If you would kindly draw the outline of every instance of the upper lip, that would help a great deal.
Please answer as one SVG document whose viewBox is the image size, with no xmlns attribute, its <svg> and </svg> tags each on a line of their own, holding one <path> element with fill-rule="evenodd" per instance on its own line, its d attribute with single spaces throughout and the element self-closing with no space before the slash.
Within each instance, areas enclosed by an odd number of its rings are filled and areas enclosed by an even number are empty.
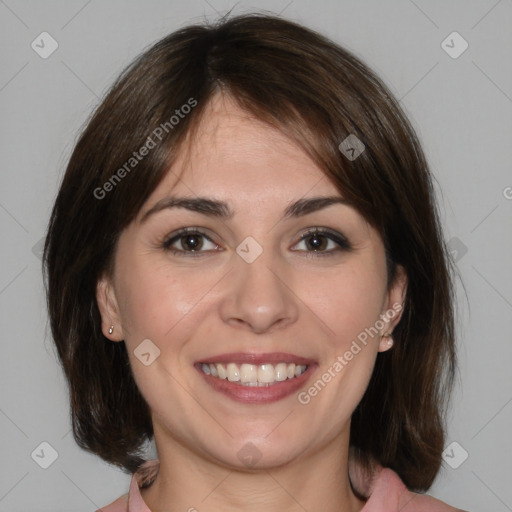
<svg viewBox="0 0 512 512">
<path fill-rule="evenodd" d="M 242 352 L 228 353 L 203 358 L 195 364 L 208 363 L 234 363 L 239 365 L 244 363 L 248 364 L 259 365 L 267 363 L 285 363 L 289 364 L 294 363 L 297 365 L 310 365 L 315 363 L 314 359 L 307 358 L 292 354 L 283 352 L 263 353 Z"/>
</svg>

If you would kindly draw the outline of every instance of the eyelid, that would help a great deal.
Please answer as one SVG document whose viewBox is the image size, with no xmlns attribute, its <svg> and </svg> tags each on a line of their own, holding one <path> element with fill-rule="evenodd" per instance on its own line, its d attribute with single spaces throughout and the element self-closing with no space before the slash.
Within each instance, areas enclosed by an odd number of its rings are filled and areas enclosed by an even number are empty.
<svg viewBox="0 0 512 512">
<path fill-rule="evenodd" d="M 208 235 L 208 229 L 197 227 L 184 227 L 166 236 L 161 244 L 162 248 L 175 254 L 184 255 L 194 257 L 202 256 L 219 251 L 220 245 L 214 241 L 213 237 Z M 311 227 L 303 231 L 298 241 L 291 247 L 294 247 L 307 238 L 314 235 L 321 235 L 337 244 L 337 248 L 326 251 L 307 251 L 290 249 L 293 251 L 306 253 L 310 256 L 327 256 L 340 251 L 351 251 L 353 247 L 345 236 L 337 231 L 329 228 L 321 227 Z M 203 237 L 216 246 L 215 250 L 209 250 L 187 251 L 171 247 L 181 237 L 189 234 L 195 234 Z"/>
<path fill-rule="evenodd" d="M 188 234 L 193 234 L 200 235 L 213 244 L 219 249 L 219 244 L 213 240 L 213 238 L 207 234 L 207 228 L 191 227 L 184 227 L 175 231 L 168 235 L 166 235 L 161 243 L 162 248 L 173 253 L 182 255 L 185 254 L 188 256 L 198 256 L 207 254 L 211 252 L 211 250 L 201 251 L 186 251 L 173 248 L 172 245 L 182 237 Z"/>
<path fill-rule="evenodd" d="M 351 251 L 353 248 L 351 244 L 347 238 L 342 234 L 332 229 L 323 227 L 312 227 L 306 229 L 301 235 L 299 240 L 294 246 L 309 237 L 316 234 L 324 236 L 339 245 L 338 250 Z M 307 252 L 327 255 L 336 251 L 330 250 L 332 251 L 307 251 Z"/>
</svg>

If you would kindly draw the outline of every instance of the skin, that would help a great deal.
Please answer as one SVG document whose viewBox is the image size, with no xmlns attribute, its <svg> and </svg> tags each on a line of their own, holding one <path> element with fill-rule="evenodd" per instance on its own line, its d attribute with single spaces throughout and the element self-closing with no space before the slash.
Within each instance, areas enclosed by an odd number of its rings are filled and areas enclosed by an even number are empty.
<svg viewBox="0 0 512 512">
<path fill-rule="evenodd" d="M 210 388 L 193 364 L 214 355 L 231 352 L 287 352 L 314 359 L 319 364 L 304 389 L 310 386 L 348 349 L 354 339 L 394 305 L 403 303 L 407 279 L 401 267 L 394 285 L 388 288 L 383 241 L 377 233 L 353 207 L 338 203 L 298 218 L 282 218 L 285 208 L 297 199 L 341 195 L 304 151 L 282 133 L 251 117 L 226 95 L 217 94 L 210 103 L 194 141 L 183 149 L 164 180 L 153 192 L 135 220 L 122 232 L 116 249 L 114 272 L 98 281 L 97 294 L 104 334 L 113 341 L 125 341 L 136 381 L 151 410 L 161 471 L 152 486 L 140 492 L 152 512 L 197 508 L 200 512 L 245 510 L 272 512 L 313 510 L 352 512 L 361 510 L 364 504 L 354 493 L 349 482 L 348 461 L 350 418 L 367 387 L 378 353 L 389 349 L 388 338 L 369 337 L 367 345 L 306 405 L 300 405 L 295 394 L 270 404 L 246 404 L 237 402 Z M 223 219 L 180 208 L 165 209 L 141 220 L 154 205 L 169 195 L 184 197 L 204 196 L 226 202 L 234 213 L 231 219 Z M 173 244 L 183 252 L 175 255 L 161 246 L 182 227 L 202 228 L 207 234 L 198 257 L 191 256 L 190 245 Z M 310 227 L 328 228 L 347 237 L 352 249 L 347 251 L 325 238 L 323 248 L 316 251 L 300 236 Z M 135 357 L 134 351 L 143 339 L 149 339 L 160 349 L 160 356 L 147 367 Z M 253 263 L 246 263 L 235 250 L 247 236 L 253 237 L 264 251 Z M 251 441 L 262 455 L 255 468 L 248 468 L 238 459 L 237 452 Z M 390 333 L 401 317 L 399 313 L 380 330 L 380 334 Z"/>
</svg>

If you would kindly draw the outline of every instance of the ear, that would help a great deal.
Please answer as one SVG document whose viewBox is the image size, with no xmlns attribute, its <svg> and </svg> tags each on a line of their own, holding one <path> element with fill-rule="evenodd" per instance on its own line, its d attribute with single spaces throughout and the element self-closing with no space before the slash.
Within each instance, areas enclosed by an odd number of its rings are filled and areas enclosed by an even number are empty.
<svg viewBox="0 0 512 512">
<path fill-rule="evenodd" d="M 118 303 L 112 283 L 110 278 L 103 276 L 98 281 L 96 287 L 96 298 L 102 321 L 102 331 L 105 337 L 106 337 L 112 341 L 123 341 L 124 337 L 122 325 L 119 312 Z M 112 333 L 109 332 L 112 327 Z"/>
<path fill-rule="evenodd" d="M 392 347 L 392 341 L 389 336 L 399 322 L 403 313 L 403 308 L 407 290 L 407 275 L 405 269 L 402 265 L 397 265 L 396 274 L 387 295 L 387 299 L 384 304 L 385 308 L 380 317 L 385 324 L 381 332 L 381 339 L 379 343 L 379 353 L 388 350 Z"/>
</svg>

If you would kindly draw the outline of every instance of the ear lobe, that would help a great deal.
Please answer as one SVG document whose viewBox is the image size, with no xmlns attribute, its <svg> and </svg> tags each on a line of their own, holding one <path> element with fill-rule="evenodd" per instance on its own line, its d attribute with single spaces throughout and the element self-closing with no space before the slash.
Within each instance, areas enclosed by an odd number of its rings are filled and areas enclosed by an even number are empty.
<svg viewBox="0 0 512 512">
<path fill-rule="evenodd" d="M 98 281 L 96 287 L 96 298 L 101 317 L 101 326 L 104 336 L 113 341 L 123 341 L 124 337 L 119 311 L 116 295 L 110 279 L 103 275 Z"/>
<path fill-rule="evenodd" d="M 378 352 L 384 352 L 391 349 L 393 345 L 394 341 L 391 335 L 387 336 L 382 336 L 379 342 Z"/>
</svg>

